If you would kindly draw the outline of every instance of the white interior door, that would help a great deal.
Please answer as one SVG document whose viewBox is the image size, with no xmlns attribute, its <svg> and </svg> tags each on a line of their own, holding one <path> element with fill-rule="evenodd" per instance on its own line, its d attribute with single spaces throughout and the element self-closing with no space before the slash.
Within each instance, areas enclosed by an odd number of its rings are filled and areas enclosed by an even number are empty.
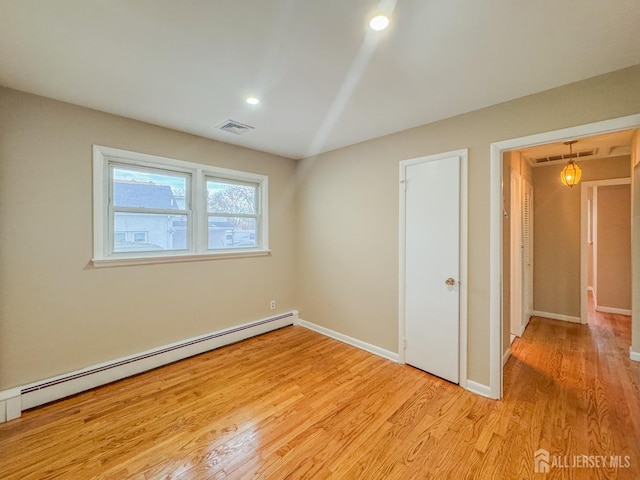
<svg viewBox="0 0 640 480">
<path fill-rule="evenodd" d="M 428 158 L 406 166 L 405 175 L 405 258 L 404 273 L 405 362 L 416 367 L 455 383 L 459 383 L 460 307 L 460 200 L 461 156 Z"/>
</svg>

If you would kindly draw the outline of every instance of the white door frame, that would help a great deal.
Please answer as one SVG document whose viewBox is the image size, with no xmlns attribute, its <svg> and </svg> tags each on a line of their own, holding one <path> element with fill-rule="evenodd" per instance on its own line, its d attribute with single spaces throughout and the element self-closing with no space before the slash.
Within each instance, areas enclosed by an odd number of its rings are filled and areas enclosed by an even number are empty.
<svg viewBox="0 0 640 480">
<path fill-rule="evenodd" d="M 399 363 L 405 364 L 405 331 L 406 271 L 405 267 L 406 255 L 406 198 L 405 191 L 407 167 L 422 163 L 456 156 L 460 157 L 460 260 L 459 297 L 460 305 L 459 316 L 460 320 L 459 331 L 460 342 L 459 347 L 459 385 L 467 389 L 467 275 L 468 195 L 468 148 L 448 152 L 400 161 L 399 166 L 399 291 Z"/>
<path fill-rule="evenodd" d="M 629 116 L 527 136 L 493 143 L 490 146 L 490 218 L 489 285 L 489 324 L 490 398 L 498 399 L 502 397 L 502 382 L 503 374 L 502 353 L 503 349 L 502 340 L 502 317 L 501 313 L 502 293 L 502 202 L 502 153 L 506 151 L 618 131 L 629 129 L 640 128 L 640 113 Z"/>
</svg>

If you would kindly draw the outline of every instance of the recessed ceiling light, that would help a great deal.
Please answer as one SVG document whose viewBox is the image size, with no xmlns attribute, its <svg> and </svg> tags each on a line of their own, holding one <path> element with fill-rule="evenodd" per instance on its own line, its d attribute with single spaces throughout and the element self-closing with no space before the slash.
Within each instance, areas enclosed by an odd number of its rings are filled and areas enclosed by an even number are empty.
<svg viewBox="0 0 640 480">
<path fill-rule="evenodd" d="M 246 98 L 246 100 L 247 103 L 252 105 L 256 105 L 260 103 L 260 101 L 258 98 L 254 97 L 250 97 Z"/>
<path fill-rule="evenodd" d="M 389 24 L 389 18 L 383 15 L 379 15 L 372 18 L 369 24 L 372 29 L 376 31 L 380 31 L 386 29 Z"/>
</svg>

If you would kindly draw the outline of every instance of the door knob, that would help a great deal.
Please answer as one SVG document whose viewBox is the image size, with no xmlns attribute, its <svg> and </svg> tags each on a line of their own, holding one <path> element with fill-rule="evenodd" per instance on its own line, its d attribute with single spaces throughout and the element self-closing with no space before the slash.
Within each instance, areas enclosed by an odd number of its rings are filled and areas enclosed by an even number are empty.
<svg viewBox="0 0 640 480">
<path fill-rule="evenodd" d="M 450 277 L 446 279 L 445 284 L 448 286 L 454 286 L 455 284 L 455 280 L 452 278 Z"/>
</svg>

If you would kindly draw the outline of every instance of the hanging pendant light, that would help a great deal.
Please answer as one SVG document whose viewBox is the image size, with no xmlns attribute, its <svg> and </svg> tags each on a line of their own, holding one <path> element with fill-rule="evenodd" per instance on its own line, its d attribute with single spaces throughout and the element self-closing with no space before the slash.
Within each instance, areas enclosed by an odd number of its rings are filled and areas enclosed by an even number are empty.
<svg viewBox="0 0 640 480">
<path fill-rule="evenodd" d="M 572 145 L 578 141 L 574 140 L 572 141 L 564 142 L 565 145 L 569 145 L 570 150 L 569 159 L 568 163 L 566 164 L 561 173 L 561 180 L 564 185 L 571 187 L 579 183 L 581 176 L 581 168 L 573 161 Z"/>
</svg>

